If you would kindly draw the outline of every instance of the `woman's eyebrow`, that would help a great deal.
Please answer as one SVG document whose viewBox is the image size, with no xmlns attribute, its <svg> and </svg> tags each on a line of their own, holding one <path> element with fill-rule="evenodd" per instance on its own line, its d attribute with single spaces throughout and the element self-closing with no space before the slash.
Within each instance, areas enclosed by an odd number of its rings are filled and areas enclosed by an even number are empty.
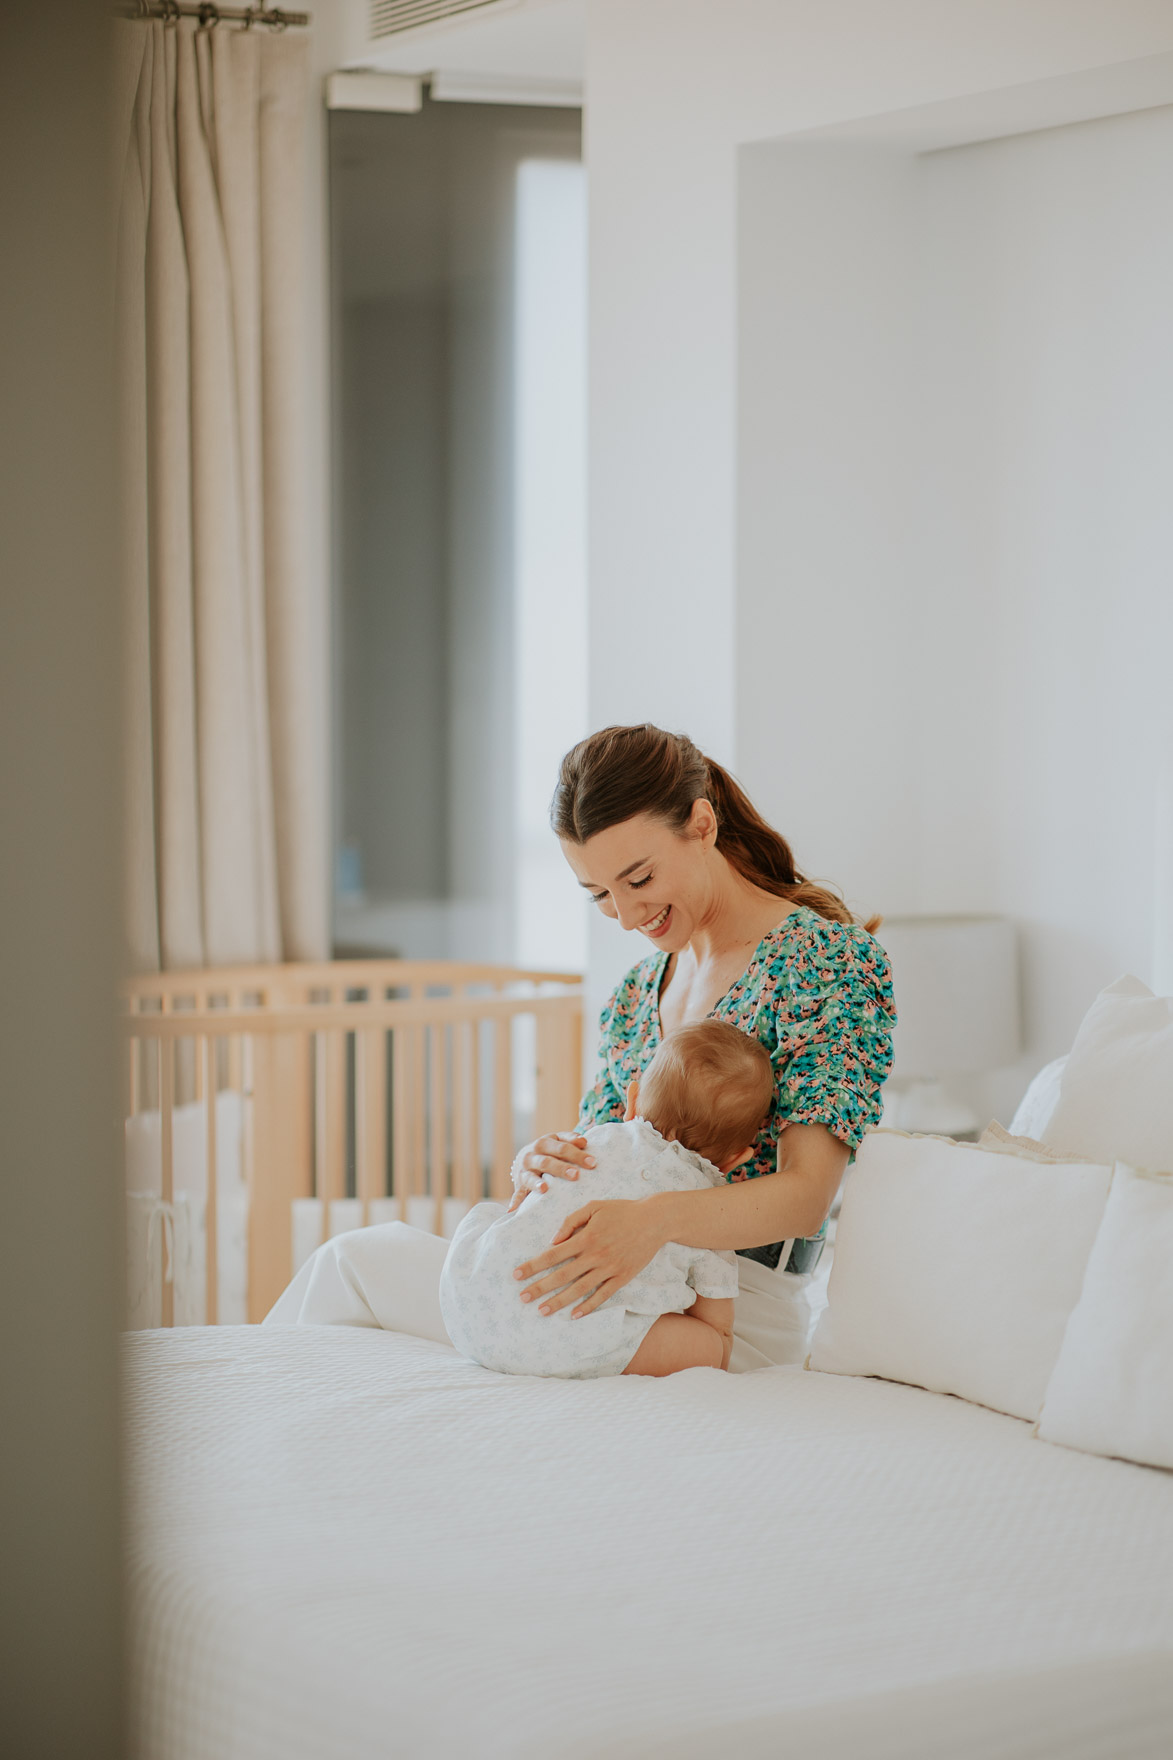
<svg viewBox="0 0 1173 1760">
<path fill-rule="evenodd" d="M 643 858 L 631 864 L 614 877 L 617 882 L 648 863 L 649 858 Z M 578 883 L 585 889 L 593 891 L 600 890 L 594 883 L 587 880 L 583 880 Z"/>
</svg>

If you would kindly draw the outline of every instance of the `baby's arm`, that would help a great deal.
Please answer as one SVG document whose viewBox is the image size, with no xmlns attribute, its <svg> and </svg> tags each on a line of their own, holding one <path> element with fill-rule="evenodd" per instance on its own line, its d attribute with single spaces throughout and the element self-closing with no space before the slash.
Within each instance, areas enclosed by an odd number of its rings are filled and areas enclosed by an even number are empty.
<svg viewBox="0 0 1173 1760">
<path fill-rule="evenodd" d="M 624 1373 L 654 1376 L 663 1376 L 692 1367 L 727 1368 L 731 1351 L 734 1303 L 730 1298 L 707 1298 L 698 1296 L 686 1314 L 665 1314 L 655 1321 Z"/>
</svg>

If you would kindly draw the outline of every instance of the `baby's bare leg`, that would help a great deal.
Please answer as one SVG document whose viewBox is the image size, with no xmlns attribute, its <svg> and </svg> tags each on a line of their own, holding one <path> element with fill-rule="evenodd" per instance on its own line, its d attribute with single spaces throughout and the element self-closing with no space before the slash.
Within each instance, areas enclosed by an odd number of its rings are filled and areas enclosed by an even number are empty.
<svg viewBox="0 0 1173 1760">
<path fill-rule="evenodd" d="M 722 1341 L 722 1355 L 719 1367 L 727 1370 L 732 1349 L 735 1305 L 733 1298 L 706 1298 L 698 1296 L 689 1312 L 689 1317 L 705 1322 L 718 1333 Z"/>
<path fill-rule="evenodd" d="M 698 1298 L 689 1313 L 664 1315 L 655 1321 L 624 1373 L 654 1376 L 664 1376 L 684 1369 L 703 1366 L 724 1369 L 728 1364 L 732 1341 L 733 1301 Z"/>
</svg>

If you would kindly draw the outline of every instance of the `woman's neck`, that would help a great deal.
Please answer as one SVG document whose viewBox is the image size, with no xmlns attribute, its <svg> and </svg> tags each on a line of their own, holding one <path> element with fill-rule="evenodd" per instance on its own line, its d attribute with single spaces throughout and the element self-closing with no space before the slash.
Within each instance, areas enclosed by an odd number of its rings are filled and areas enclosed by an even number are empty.
<svg viewBox="0 0 1173 1760">
<path fill-rule="evenodd" d="M 712 852 L 714 866 L 713 887 L 710 905 L 703 913 L 690 939 L 689 948 L 698 969 L 719 964 L 750 951 L 794 908 L 785 899 L 769 893 L 744 878 L 718 850 Z"/>
</svg>

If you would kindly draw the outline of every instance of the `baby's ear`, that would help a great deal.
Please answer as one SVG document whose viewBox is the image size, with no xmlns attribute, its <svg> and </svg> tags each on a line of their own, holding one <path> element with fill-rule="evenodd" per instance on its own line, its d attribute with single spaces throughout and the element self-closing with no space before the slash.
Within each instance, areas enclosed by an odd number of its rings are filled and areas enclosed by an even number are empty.
<svg viewBox="0 0 1173 1760">
<path fill-rule="evenodd" d="M 755 1147 L 751 1147 L 738 1151 L 734 1151 L 719 1163 L 719 1170 L 723 1175 L 752 1160 L 756 1152 Z"/>
<path fill-rule="evenodd" d="M 633 1079 L 629 1084 L 626 1091 L 626 1099 L 625 1122 L 630 1122 L 635 1118 L 637 1110 L 639 1090 L 639 1084 L 638 1079 Z"/>
</svg>

